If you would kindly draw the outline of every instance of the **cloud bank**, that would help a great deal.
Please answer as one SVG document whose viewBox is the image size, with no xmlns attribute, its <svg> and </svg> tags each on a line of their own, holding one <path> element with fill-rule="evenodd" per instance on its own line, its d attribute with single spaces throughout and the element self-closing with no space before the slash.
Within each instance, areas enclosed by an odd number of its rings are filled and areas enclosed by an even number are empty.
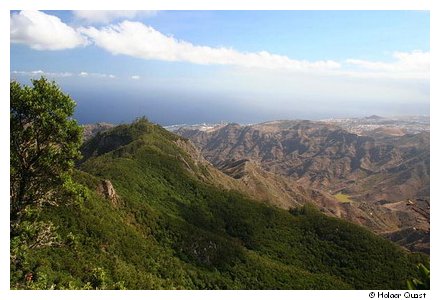
<svg viewBox="0 0 440 300">
<path fill-rule="evenodd" d="M 56 78 L 56 77 L 60 78 L 67 77 L 72 77 L 76 76 L 84 78 L 103 78 L 114 79 L 117 77 L 116 76 L 112 74 L 98 73 L 93 73 L 82 71 L 76 74 L 71 72 L 49 72 L 41 70 L 24 71 L 20 70 L 13 70 L 10 75 L 25 76 L 33 78 L 43 76 Z"/>
<path fill-rule="evenodd" d="M 46 76 L 51 77 L 70 77 L 74 75 L 73 73 L 69 72 L 46 72 L 42 70 L 24 71 L 19 71 L 15 70 L 10 72 L 13 75 L 18 75 L 32 77 Z"/>
<path fill-rule="evenodd" d="M 87 45 L 87 39 L 73 28 L 62 22 L 58 17 L 50 15 L 37 11 L 22 11 L 16 14 L 12 14 L 10 18 L 10 38 L 12 43 L 24 44 L 35 50 L 57 50 L 70 49 Z"/>
<path fill-rule="evenodd" d="M 363 70 L 369 71 L 386 73 L 399 75 L 405 78 L 421 78 L 419 79 L 429 78 L 430 64 L 430 52 L 415 51 L 410 52 L 394 52 L 393 54 L 394 62 L 388 63 L 377 61 L 370 61 L 354 59 L 350 59 L 346 60 L 346 63 L 357 67 Z"/>
<path fill-rule="evenodd" d="M 165 35 L 154 29 L 139 22 L 124 21 L 116 25 L 106 26 L 98 29 L 94 27 L 80 28 L 77 30 L 86 36 L 96 45 L 108 51 L 113 54 L 121 54 L 149 60 L 153 59 L 158 60 L 178 62 L 188 62 L 197 64 L 208 65 L 214 64 L 276 69 L 284 69 L 304 71 L 305 70 L 326 70 L 339 68 L 340 64 L 334 61 L 318 61 L 314 62 L 294 60 L 284 56 L 272 54 L 265 51 L 254 53 L 244 53 L 228 48 L 216 48 L 205 46 L 200 46 L 184 41 L 178 40 L 173 37 Z"/>
</svg>

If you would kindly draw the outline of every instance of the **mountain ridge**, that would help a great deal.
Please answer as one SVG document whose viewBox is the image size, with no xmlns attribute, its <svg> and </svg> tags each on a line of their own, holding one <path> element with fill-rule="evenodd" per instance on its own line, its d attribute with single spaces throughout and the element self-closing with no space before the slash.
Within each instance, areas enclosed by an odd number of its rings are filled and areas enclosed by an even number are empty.
<svg viewBox="0 0 440 300">
<path fill-rule="evenodd" d="M 429 133 L 407 134 L 403 136 L 392 136 L 380 137 L 360 136 L 346 131 L 336 125 L 323 122 L 301 121 L 275 121 L 245 126 L 229 124 L 210 131 L 180 129 L 176 133 L 193 141 L 201 150 L 205 158 L 221 170 L 226 162 L 249 160 L 256 162 L 263 169 L 278 176 L 291 179 L 305 188 L 325 191 L 335 196 L 337 193 L 350 196 L 351 204 L 358 212 L 351 210 L 344 215 L 346 219 L 365 225 L 379 233 L 387 234 L 405 228 L 415 228 L 429 234 L 429 220 L 424 216 L 405 204 L 412 199 L 413 203 L 417 203 L 416 198 L 429 202 Z M 404 205 L 384 207 L 384 203 L 400 203 Z M 424 242 L 423 251 L 430 251 Z M 429 205 L 422 208 L 429 211 Z"/>
<path fill-rule="evenodd" d="M 63 247 L 32 249 L 29 270 L 36 279 L 44 280 L 57 288 L 70 287 L 149 289 L 165 288 L 226 289 L 327 289 L 404 288 L 406 279 L 416 276 L 416 262 L 426 262 L 427 256 L 412 254 L 363 228 L 339 219 L 325 216 L 310 205 L 300 206 L 290 212 L 254 200 L 239 191 L 222 189 L 210 182 L 211 170 L 207 169 L 203 158 L 192 152 L 190 142 L 142 119 L 130 125 L 122 125 L 97 135 L 83 146 L 84 159 L 75 173 L 75 180 L 87 187 L 89 195 L 81 207 L 66 206 L 52 207 L 44 211 L 44 216 L 58 226 L 60 236 L 66 241 Z M 212 167 L 212 176 L 223 176 L 229 180 L 235 180 Z M 107 192 L 98 191 L 104 180 Z M 21 274 L 11 270 L 13 279 Z M 117 197 L 118 202 L 112 202 L 110 195 Z M 249 171 L 256 170 L 247 165 Z"/>
</svg>

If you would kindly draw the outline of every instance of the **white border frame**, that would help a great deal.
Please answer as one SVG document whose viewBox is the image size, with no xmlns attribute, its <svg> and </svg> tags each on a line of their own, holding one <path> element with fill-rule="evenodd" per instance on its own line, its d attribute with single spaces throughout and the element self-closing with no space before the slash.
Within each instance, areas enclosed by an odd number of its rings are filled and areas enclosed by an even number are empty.
<svg viewBox="0 0 440 300">
<path fill-rule="evenodd" d="M 9 165 L 9 125 L 7 111 L 9 104 L 10 59 L 9 44 L 9 22 L 10 10 L 32 9 L 39 10 L 70 10 L 91 9 L 116 10 L 120 9 L 155 10 L 282 10 L 290 9 L 295 10 L 430 10 L 431 30 L 431 82 L 435 83 L 439 78 L 439 44 L 440 13 L 434 4 L 434 0 L 300 0 L 140 0 L 39 0 L 0 0 L 0 46 L 1 51 L 0 66 L 0 129 L 0 136 L 2 143 L 0 159 L 0 165 L 5 166 Z M 1 175 L 0 186 L 1 191 L 0 212 L 0 227 L 2 234 L 0 238 L 0 299 L 23 299 L 27 298 L 36 299 L 119 299 L 123 297 L 129 299 L 171 299 L 178 298 L 183 300 L 190 299 L 242 299 L 246 298 L 259 299 L 267 299 L 273 297 L 280 299 L 370 299 L 368 295 L 370 291 L 9 291 L 9 284 L 9 201 L 7 200 L 9 191 L 9 172 L 3 171 Z M 439 122 L 438 113 L 439 89 L 437 84 L 431 85 L 430 98 L 431 132 L 435 132 L 431 137 L 431 166 L 431 200 L 431 229 L 435 234 L 431 236 L 431 291 L 427 291 L 427 299 L 439 299 L 439 287 L 435 285 L 439 278 L 438 241 L 437 237 L 439 228 L 438 220 L 439 210 L 439 192 L 437 184 L 439 177 L 439 158 L 435 155 L 439 150 Z M 403 295 L 404 291 L 391 291 L 395 293 L 402 293 L 401 299 L 405 299 Z"/>
</svg>

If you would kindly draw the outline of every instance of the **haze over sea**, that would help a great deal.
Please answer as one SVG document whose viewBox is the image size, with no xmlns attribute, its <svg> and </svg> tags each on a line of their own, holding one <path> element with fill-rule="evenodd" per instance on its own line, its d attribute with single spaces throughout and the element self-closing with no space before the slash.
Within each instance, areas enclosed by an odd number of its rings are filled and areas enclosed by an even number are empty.
<svg viewBox="0 0 440 300">
<path fill-rule="evenodd" d="M 272 108 L 260 109 L 252 105 L 241 105 L 232 97 L 223 97 L 219 95 L 180 95 L 176 92 L 148 92 L 128 95 L 123 91 L 84 91 L 67 88 L 72 97 L 77 101 L 76 118 L 80 123 L 85 124 L 100 122 L 121 123 L 129 122 L 138 117 L 145 115 L 152 121 L 163 125 L 209 123 L 229 122 L 246 123 L 257 123 L 270 120 L 291 119 L 305 119 L 314 120 L 330 118 L 363 117 L 370 115 L 390 116 L 403 115 L 429 115 L 429 105 L 409 104 L 400 106 L 384 103 L 371 104 L 367 103 L 350 107 L 343 103 L 330 107 L 315 105 L 305 100 L 298 100 L 296 105 L 276 106 Z"/>
</svg>

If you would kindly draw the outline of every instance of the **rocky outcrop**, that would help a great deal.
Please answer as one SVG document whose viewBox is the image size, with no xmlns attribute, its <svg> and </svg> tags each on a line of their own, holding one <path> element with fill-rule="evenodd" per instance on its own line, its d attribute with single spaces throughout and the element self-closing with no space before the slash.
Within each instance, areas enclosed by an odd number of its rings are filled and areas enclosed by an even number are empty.
<svg viewBox="0 0 440 300">
<path fill-rule="evenodd" d="M 83 128 L 83 136 L 85 141 L 89 140 L 91 138 L 97 134 L 101 132 L 104 132 L 114 127 L 115 125 L 109 123 L 101 122 L 100 123 L 92 124 L 87 124 L 82 126 Z"/>
<path fill-rule="evenodd" d="M 120 199 L 115 190 L 110 180 L 105 179 L 101 181 L 99 186 L 98 187 L 98 192 L 106 199 L 110 201 L 113 206 L 118 206 L 120 201 Z"/>
</svg>

